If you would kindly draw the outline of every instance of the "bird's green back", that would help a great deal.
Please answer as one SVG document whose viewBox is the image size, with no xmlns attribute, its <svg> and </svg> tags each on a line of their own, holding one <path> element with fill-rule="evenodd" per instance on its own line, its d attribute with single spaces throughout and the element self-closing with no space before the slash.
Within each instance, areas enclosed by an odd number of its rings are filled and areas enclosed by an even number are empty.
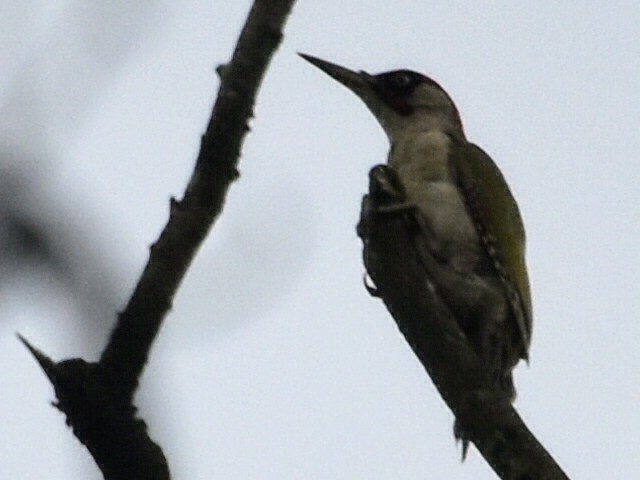
<svg viewBox="0 0 640 480">
<path fill-rule="evenodd" d="M 530 287 L 525 261 L 525 230 L 518 206 L 501 172 L 491 158 L 479 147 L 458 137 L 453 139 L 451 146 L 450 161 L 452 172 L 462 192 L 467 206 L 480 235 L 485 249 L 492 258 L 505 287 L 521 337 L 523 350 L 520 357 L 527 359 L 532 327 L 532 311 Z"/>
</svg>

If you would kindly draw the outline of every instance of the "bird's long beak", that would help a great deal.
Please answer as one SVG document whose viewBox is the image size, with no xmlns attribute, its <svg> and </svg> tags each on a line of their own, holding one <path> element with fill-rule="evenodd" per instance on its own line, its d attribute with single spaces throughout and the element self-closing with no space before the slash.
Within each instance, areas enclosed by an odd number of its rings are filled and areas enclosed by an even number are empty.
<svg viewBox="0 0 640 480">
<path fill-rule="evenodd" d="M 363 97 L 371 91 L 374 80 L 373 76 L 363 71 L 356 72 L 346 68 L 315 57 L 302 53 L 298 53 L 301 57 L 309 62 L 361 97 Z"/>
</svg>

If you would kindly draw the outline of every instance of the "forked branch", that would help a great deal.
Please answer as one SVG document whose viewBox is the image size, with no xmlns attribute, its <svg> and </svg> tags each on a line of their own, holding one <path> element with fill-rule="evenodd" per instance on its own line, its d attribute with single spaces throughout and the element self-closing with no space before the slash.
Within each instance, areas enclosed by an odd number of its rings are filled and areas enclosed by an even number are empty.
<svg viewBox="0 0 640 480">
<path fill-rule="evenodd" d="M 106 479 L 162 480 L 170 478 L 168 465 L 161 449 L 148 436 L 144 422 L 136 418 L 133 398 L 152 345 L 184 276 L 196 253 L 222 209 L 229 186 L 237 176 L 238 159 L 252 113 L 257 93 L 271 58 L 282 38 L 283 27 L 295 0 L 255 0 L 230 62 L 219 70 L 220 84 L 218 95 L 191 178 L 182 199 L 171 201 L 170 217 L 160 236 L 151 248 L 148 262 L 126 307 L 118 316 L 118 321 L 98 363 L 90 363 L 78 358 L 55 362 L 21 338 L 43 369 L 54 387 L 57 399 L 56 405 L 65 415 L 77 438 L 88 448 Z"/>
</svg>

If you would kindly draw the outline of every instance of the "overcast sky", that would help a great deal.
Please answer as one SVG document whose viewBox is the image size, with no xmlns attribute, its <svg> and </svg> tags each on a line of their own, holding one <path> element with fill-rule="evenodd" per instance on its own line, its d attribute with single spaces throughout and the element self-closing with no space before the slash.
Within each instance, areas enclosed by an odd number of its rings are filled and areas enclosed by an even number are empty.
<svg viewBox="0 0 640 480">
<path fill-rule="evenodd" d="M 469 138 L 490 153 L 505 174 L 519 202 L 528 232 L 528 261 L 533 289 L 534 331 L 530 365 L 516 370 L 517 408 L 534 433 L 573 479 L 634 478 L 640 477 L 640 349 L 639 165 L 640 137 L 640 7 L 636 1 L 495 2 L 475 1 L 300 1 L 296 6 L 263 86 L 240 163 L 241 179 L 232 187 L 225 210 L 187 276 L 154 349 L 138 397 L 153 438 L 165 449 L 175 479 L 491 479 L 495 476 L 474 448 L 462 466 L 452 436 L 453 418 L 380 301 L 369 296 L 362 284 L 361 243 L 354 232 L 370 166 L 386 160 L 387 140 L 374 119 L 352 94 L 294 55 L 298 50 L 371 73 L 407 67 L 435 78 L 457 102 Z M 123 306 L 146 260 L 148 248 L 166 222 L 170 195 L 180 196 L 188 179 L 217 89 L 216 66 L 229 58 L 250 1 L 100 1 L 4 0 L 0 20 L 0 148 L 22 152 L 3 163 L 14 162 L 36 179 L 34 197 L 50 208 L 42 217 L 82 232 L 85 243 L 109 264 L 118 306 Z M 81 317 L 68 293 L 52 279 L 30 274 L 0 289 L 0 383 L 2 387 L 0 473 L 3 478 L 101 479 L 93 461 L 48 402 L 54 398 L 51 387 L 13 334 L 18 330 L 55 359 L 78 355 L 95 360 L 110 325 L 97 328 L 90 341 L 77 340 Z"/>
</svg>

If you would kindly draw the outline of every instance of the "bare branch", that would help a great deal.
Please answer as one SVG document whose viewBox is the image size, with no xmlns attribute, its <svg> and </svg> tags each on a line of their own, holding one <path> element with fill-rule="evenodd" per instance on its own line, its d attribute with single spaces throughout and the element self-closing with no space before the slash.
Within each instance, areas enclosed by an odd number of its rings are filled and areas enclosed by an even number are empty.
<svg viewBox="0 0 640 480">
<path fill-rule="evenodd" d="M 147 359 L 150 348 L 182 279 L 195 254 L 221 210 L 230 184 L 237 176 L 237 166 L 242 142 L 248 130 L 248 123 L 252 115 L 256 94 L 270 60 L 282 37 L 282 29 L 294 0 L 257 0 L 253 6 L 239 39 L 231 61 L 225 66 L 216 102 L 206 132 L 203 136 L 195 168 L 182 200 L 171 202 L 170 218 L 159 239 L 151 248 L 149 261 L 125 310 L 120 314 L 118 323 L 100 360 L 104 367 L 114 372 L 126 383 L 131 395 L 135 390 L 138 378 Z"/>
<path fill-rule="evenodd" d="M 230 183 L 238 177 L 237 166 L 243 140 L 247 132 L 257 92 L 272 56 L 282 39 L 282 30 L 295 0 L 255 0 L 230 62 L 218 71 L 221 79 L 218 95 L 206 132 L 203 137 L 195 168 L 181 201 L 171 200 L 170 219 L 159 237 L 151 248 L 148 262 L 124 311 L 119 314 L 118 322 L 98 363 L 88 363 L 81 359 L 71 359 L 56 363 L 20 337 L 43 369 L 54 387 L 58 401 L 56 405 L 67 417 L 67 421 L 80 441 L 88 448 L 106 479 L 166 480 L 170 478 L 168 466 L 161 449 L 148 436 L 145 423 L 136 418 L 136 410 L 132 401 L 153 342 L 167 313 L 171 307 L 173 298 L 191 262 L 222 208 Z"/>
</svg>

